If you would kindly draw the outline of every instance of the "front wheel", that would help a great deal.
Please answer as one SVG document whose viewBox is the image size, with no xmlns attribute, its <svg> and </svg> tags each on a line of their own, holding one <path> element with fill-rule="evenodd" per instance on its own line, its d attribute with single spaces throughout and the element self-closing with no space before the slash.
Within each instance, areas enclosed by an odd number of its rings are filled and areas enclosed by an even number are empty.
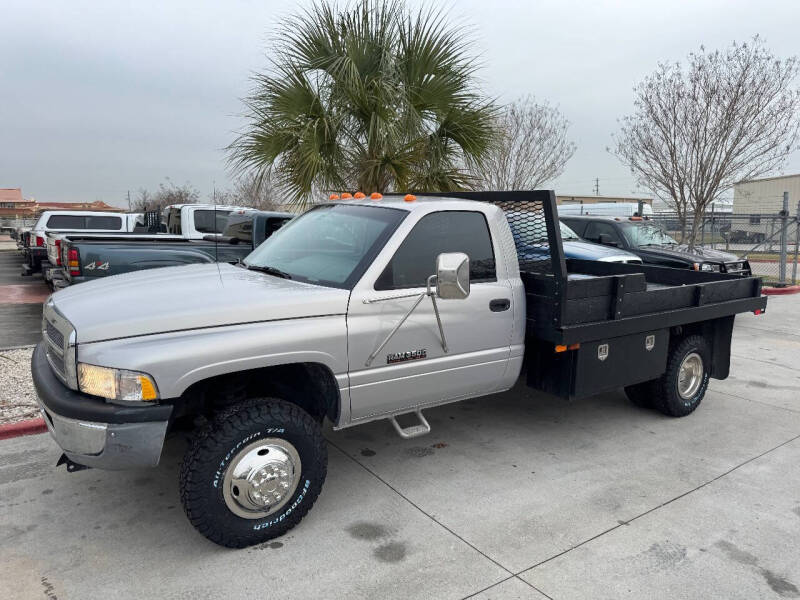
<svg viewBox="0 0 800 600">
<path fill-rule="evenodd" d="M 312 506 L 321 491 L 327 472 L 327 448 L 318 423 L 307 413 L 297 406 L 278 399 L 264 399 L 237 405 L 219 414 L 207 425 L 198 431 L 183 460 L 180 477 L 180 496 L 186 514 L 193 526 L 208 539 L 223 546 L 239 548 L 266 541 L 282 535 L 299 523 Z"/>
<path fill-rule="evenodd" d="M 703 398 L 709 384 L 710 353 L 705 339 L 701 336 L 695 335 L 687 337 L 678 343 L 670 352 L 665 373 L 655 382 L 653 400 L 654 406 L 665 415 L 679 417 L 688 415 L 698 407 Z"/>
</svg>

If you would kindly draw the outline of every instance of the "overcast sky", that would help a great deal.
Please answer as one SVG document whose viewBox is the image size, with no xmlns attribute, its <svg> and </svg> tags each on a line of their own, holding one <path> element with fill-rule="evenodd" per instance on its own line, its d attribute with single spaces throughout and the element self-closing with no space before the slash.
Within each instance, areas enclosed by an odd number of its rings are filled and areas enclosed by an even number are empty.
<svg viewBox="0 0 800 600">
<path fill-rule="evenodd" d="M 127 190 L 155 189 L 167 176 L 177 183 L 189 182 L 207 198 L 215 182 L 219 189 L 229 185 L 224 149 L 241 123 L 241 98 L 249 91 L 249 75 L 265 66 L 271 36 L 280 20 L 308 2 L 282 0 L 210 2 L 191 0 L 152 2 L 3 0 L 0 39 L 0 187 L 22 187 L 24 195 L 43 201 L 103 200 L 123 206 Z M 759 33 L 779 56 L 800 55 L 800 1 L 738 1 L 724 0 L 602 2 L 457 0 L 449 5 L 454 24 L 473 26 L 477 49 L 485 61 L 481 75 L 487 91 L 504 102 L 529 93 L 557 105 L 571 122 L 570 135 L 579 148 L 563 175 L 552 185 L 559 193 L 591 194 L 597 177 L 602 195 L 637 193 L 631 174 L 606 152 L 619 117 L 632 110 L 632 86 L 664 60 L 680 60 L 697 47 L 720 48 Z M 800 172 L 800 156 L 795 154 L 783 172 Z"/>
</svg>

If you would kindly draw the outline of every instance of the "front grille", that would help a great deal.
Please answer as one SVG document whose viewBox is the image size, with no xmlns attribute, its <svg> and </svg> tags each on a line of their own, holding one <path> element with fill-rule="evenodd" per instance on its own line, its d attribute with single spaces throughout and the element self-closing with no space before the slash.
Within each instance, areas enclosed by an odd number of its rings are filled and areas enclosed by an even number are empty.
<svg viewBox="0 0 800 600">
<path fill-rule="evenodd" d="M 65 366 L 63 357 L 52 351 L 52 349 L 48 347 L 46 353 L 48 358 L 51 365 L 57 373 L 62 379 L 65 377 Z"/>
<path fill-rule="evenodd" d="M 42 327 L 47 359 L 55 374 L 67 385 L 72 385 L 75 375 L 74 352 L 71 346 L 74 330 L 64 318 L 55 309 L 51 302 L 45 302 Z"/>
<path fill-rule="evenodd" d="M 52 344 L 57 347 L 63 350 L 64 346 L 64 338 L 62 333 L 57 329 L 48 321 L 46 325 L 46 332 L 49 339 Z"/>
</svg>

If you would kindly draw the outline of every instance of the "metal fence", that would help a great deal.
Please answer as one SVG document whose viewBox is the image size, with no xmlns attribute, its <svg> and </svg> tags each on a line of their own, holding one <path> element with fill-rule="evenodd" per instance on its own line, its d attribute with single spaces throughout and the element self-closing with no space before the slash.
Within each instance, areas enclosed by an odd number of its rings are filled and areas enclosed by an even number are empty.
<svg viewBox="0 0 800 600">
<path fill-rule="evenodd" d="M 704 217 L 695 241 L 695 246 L 727 252 L 749 260 L 754 275 L 772 283 L 785 284 L 796 284 L 798 280 L 798 252 L 800 248 L 800 201 L 792 208 L 778 211 L 747 214 L 718 213 L 708 212 Z M 680 220 L 676 214 L 659 213 L 651 217 L 661 228 L 678 241 L 683 238 Z M 691 216 L 687 219 L 686 234 L 687 242 L 691 224 Z"/>
</svg>

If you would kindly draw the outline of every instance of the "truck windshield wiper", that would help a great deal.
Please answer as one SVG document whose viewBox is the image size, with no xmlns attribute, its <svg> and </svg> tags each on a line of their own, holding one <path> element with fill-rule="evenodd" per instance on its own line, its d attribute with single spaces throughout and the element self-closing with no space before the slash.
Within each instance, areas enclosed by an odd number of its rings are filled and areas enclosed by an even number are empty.
<svg viewBox="0 0 800 600">
<path fill-rule="evenodd" d="M 245 266 L 249 270 L 261 272 L 271 275 L 286 279 L 292 279 L 292 276 L 288 273 L 274 267 L 268 266 L 262 266 L 249 264 Z"/>
</svg>

